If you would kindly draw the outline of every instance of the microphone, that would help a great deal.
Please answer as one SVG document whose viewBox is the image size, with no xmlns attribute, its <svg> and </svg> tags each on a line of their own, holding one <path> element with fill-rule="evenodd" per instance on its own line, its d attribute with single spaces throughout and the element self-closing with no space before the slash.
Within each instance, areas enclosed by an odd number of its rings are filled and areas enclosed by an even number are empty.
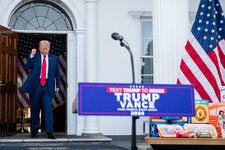
<svg viewBox="0 0 225 150">
<path fill-rule="evenodd" d="M 113 32 L 111 36 L 114 40 L 118 40 L 123 41 L 124 40 L 123 36 L 119 35 L 118 33 L 114 32 L 114 34 Z"/>
</svg>

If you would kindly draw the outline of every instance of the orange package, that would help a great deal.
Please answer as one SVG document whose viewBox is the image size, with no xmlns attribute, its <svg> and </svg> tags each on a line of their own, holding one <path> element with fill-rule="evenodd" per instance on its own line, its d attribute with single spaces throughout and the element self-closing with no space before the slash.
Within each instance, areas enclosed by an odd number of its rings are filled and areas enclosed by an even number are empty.
<svg viewBox="0 0 225 150">
<path fill-rule="evenodd" d="M 218 136 L 218 137 L 222 137 L 224 138 L 225 136 L 225 132 L 224 134 L 225 128 L 225 114 L 224 116 L 225 108 L 225 104 L 224 102 L 222 103 L 209 103 L 209 124 L 213 125 L 216 129 Z"/>
</svg>

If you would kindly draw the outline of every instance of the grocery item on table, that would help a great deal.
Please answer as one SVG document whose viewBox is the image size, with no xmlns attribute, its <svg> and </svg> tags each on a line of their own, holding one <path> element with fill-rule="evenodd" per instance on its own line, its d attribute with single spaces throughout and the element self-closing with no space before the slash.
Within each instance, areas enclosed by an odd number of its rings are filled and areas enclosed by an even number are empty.
<svg viewBox="0 0 225 150">
<path fill-rule="evenodd" d="M 210 139 L 211 138 L 217 138 L 218 136 L 217 132 L 214 126 L 210 124 L 184 124 L 184 130 L 186 131 L 190 131 L 195 132 L 198 136 L 199 132 L 201 136 L 202 133 L 202 135 L 208 133 L 212 134 L 211 135 Z"/>
<path fill-rule="evenodd" d="M 179 138 L 192 138 L 196 137 L 196 133 L 192 131 L 177 131 L 176 133 L 176 137 Z"/>
<path fill-rule="evenodd" d="M 183 131 L 183 128 L 179 125 L 163 125 L 159 124 L 161 125 L 157 125 L 159 135 L 161 136 L 159 137 L 176 137 L 177 130 L 178 131 Z"/>
</svg>

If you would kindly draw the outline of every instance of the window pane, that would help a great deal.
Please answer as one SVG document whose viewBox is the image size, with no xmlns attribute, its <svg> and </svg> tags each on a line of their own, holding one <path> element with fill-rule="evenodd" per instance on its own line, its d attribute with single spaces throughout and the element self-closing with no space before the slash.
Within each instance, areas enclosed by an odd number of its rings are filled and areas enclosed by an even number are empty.
<svg viewBox="0 0 225 150">
<path fill-rule="evenodd" d="M 143 21 L 142 24 L 142 38 L 152 38 L 153 32 L 152 34 L 152 30 L 149 29 L 152 29 L 152 22 L 150 21 Z"/>
<path fill-rule="evenodd" d="M 34 1 L 35 2 L 30 2 L 24 5 L 17 10 L 12 16 L 10 20 L 9 25 L 11 29 L 28 30 L 43 30 L 62 31 L 66 31 L 73 30 L 72 25 L 70 19 L 64 10 L 58 6 L 53 4 L 54 3 L 47 2 L 49 3 L 41 3 Z"/>
<path fill-rule="evenodd" d="M 142 83 L 153 83 L 153 76 L 142 76 Z"/>
<path fill-rule="evenodd" d="M 153 58 L 143 58 L 142 61 L 142 74 L 153 74 Z"/>
<path fill-rule="evenodd" d="M 153 56 L 153 41 L 148 39 L 149 40 L 143 40 L 142 45 L 142 56 Z"/>
<path fill-rule="evenodd" d="M 49 8 L 48 7 L 38 6 L 36 7 L 34 7 L 34 12 L 35 12 L 37 16 L 46 16 L 48 12 Z"/>
</svg>

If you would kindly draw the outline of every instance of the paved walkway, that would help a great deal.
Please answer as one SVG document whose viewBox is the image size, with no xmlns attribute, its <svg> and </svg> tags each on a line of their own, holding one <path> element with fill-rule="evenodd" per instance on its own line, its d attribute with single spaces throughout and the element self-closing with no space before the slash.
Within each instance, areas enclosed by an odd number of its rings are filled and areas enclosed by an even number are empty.
<svg viewBox="0 0 225 150">
<path fill-rule="evenodd" d="M 0 137 L 0 149 L 3 150 L 56 150 L 85 150 L 127 150 L 131 149 L 131 137 L 129 136 L 108 136 L 98 135 L 84 136 L 68 135 L 57 133 L 56 134 L 57 139 L 48 139 L 46 134 L 44 133 L 40 133 L 38 134 L 38 138 L 32 138 L 31 139 L 30 134 L 27 133 L 23 134 L 19 134 L 11 136 Z M 136 143 L 138 150 L 152 150 L 151 146 L 144 143 L 144 136 L 137 136 L 137 140 Z"/>
</svg>

